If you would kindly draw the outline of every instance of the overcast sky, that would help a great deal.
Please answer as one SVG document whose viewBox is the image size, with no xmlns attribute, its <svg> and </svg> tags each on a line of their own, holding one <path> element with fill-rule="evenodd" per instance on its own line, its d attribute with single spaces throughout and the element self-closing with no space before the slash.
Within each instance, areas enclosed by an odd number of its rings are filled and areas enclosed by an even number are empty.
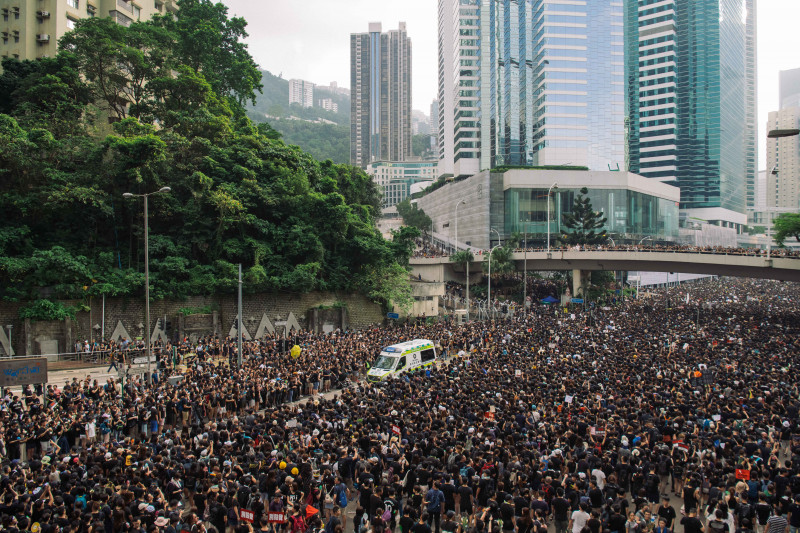
<svg viewBox="0 0 800 533">
<path fill-rule="evenodd" d="M 259 66 L 286 79 L 299 78 L 325 85 L 334 80 L 342 87 L 349 87 L 349 34 L 367 31 L 369 22 L 382 22 L 383 30 L 396 29 L 399 21 L 407 22 L 407 31 L 412 43 L 412 61 L 413 107 L 428 114 L 431 101 L 435 98 L 437 89 L 437 15 L 437 0 L 407 0 L 390 2 L 378 0 L 313 0 L 293 1 L 271 0 L 222 0 L 230 9 L 230 14 L 244 17 L 248 21 L 249 49 Z M 778 109 L 778 71 L 800 67 L 800 0 L 758 0 L 758 87 L 759 169 L 765 166 L 765 125 L 768 111 Z"/>
</svg>

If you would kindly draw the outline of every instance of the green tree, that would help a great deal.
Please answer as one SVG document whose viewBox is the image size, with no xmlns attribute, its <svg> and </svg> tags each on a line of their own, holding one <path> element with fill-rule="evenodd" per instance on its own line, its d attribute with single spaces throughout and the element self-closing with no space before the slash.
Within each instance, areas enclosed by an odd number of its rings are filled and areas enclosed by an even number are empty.
<svg viewBox="0 0 800 533">
<path fill-rule="evenodd" d="M 571 212 L 563 214 L 563 219 L 562 240 L 566 245 L 588 245 L 604 243 L 607 239 L 607 234 L 603 228 L 607 221 L 600 213 L 593 210 L 591 202 L 588 197 L 588 189 L 584 186 L 574 201 Z"/>
<path fill-rule="evenodd" d="M 409 273 L 404 267 L 396 263 L 389 264 L 370 268 L 359 277 L 359 281 L 367 289 L 366 293 L 374 302 L 382 304 L 385 309 L 396 307 L 404 311 L 408 311 L 414 303 L 410 282 Z"/>
<path fill-rule="evenodd" d="M 235 71 L 214 70 L 213 58 L 222 63 L 247 49 L 212 51 L 188 65 L 181 62 L 191 51 L 178 46 L 191 28 L 162 20 L 152 25 L 113 26 L 99 21 L 85 21 L 65 37 L 68 49 L 57 57 L 32 63 L 7 60 L 0 84 L 10 92 L 0 103 L 0 177 L 0 211 L 5 215 L 0 234 L 0 298 L 38 300 L 43 292 L 55 298 L 83 298 L 102 295 L 141 296 L 144 253 L 141 200 L 123 200 L 123 192 L 148 193 L 168 185 L 172 193 L 153 196 L 149 201 L 151 290 L 153 298 L 180 297 L 235 291 L 237 284 L 237 263 L 243 263 L 248 291 L 286 290 L 291 291 L 327 290 L 360 291 L 385 304 L 411 301 L 406 264 L 417 229 L 403 228 L 391 243 L 383 238 L 374 223 L 380 211 L 380 194 L 374 183 L 362 170 L 330 161 L 319 162 L 296 146 L 289 145 L 266 126 L 258 127 L 243 115 L 229 92 L 216 86 Z M 197 21 L 202 9 L 213 8 L 212 27 L 228 25 L 224 9 L 202 0 L 185 0 L 188 9 L 180 13 Z M 118 105 L 110 133 L 101 137 L 90 126 L 91 109 Z M 243 88 L 233 79 L 230 92 Z"/>
<path fill-rule="evenodd" d="M 786 239 L 793 237 L 798 242 L 800 242 L 800 213 L 782 213 L 774 219 L 773 227 L 775 232 L 774 239 L 779 246 L 783 247 Z"/>
<path fill-rule="evenodd" d="M 0 104 L 0 113 L 14 114 L 22 126 L 47 128 L 57 139 L 82 133 L 90 116 L 87 107 L 91 100 L 91 93 L 79 74 L 75 57 L 70 53 L 62 52 L 52 58 L 44 58 L 34 61 L 21 61 L 11 58 L 3 58 L 3 72 L 0 76 L 0 93 L 7 96 Z"/>
<path fill-rule="evenodd" d="M 395 259 L 399 263 L 404 266 L 408 266 L 410 258 L 416 248 L 416 244 L 415 240 L 421 235 L 420 231 L 414 227 L 404 226 L 396 230 L 392 230 L 392 239 L 391 244 Z"/>
<path fill-rule="evenodd" d="M 102 100 L 113 117 L 120 119 L 127 117 L 129 76 L 123 69 L 120 56 L 128 29 L 109 18 L 86 18 L 77 22 L 76 29 L 64 35 L 59 42 L 59 47 L 74 55 L 79 69 L 86 79 L 95 100 Z"/>
<path fill-rule="evenodd" d="M 425 234 L 430 232 L 432 221 L 430 217 L 422 210 L 418 208 L 416 204 L 412 204 L 409 198 L 406 199 L 396 205 L 398 213 L 402 218 L 405 225 L 415 227 Z"/>
<path fill-rule="evenodd" d="M 496 247 L 491 254 L 487 254 L 484 263 L 484 271 L 489 272 L 489 261 L 491 261 L 491 274 L 495 279 L 515 272 L 516 268 L 513 257 L 514 246 L 505 245 Z"/>
<path fill-rule="evenodd" d="M 240 17 L 228 18 L 228 8 L 221 2 L 214 3 L 209 0 L 178 0 L 178 16 L 167 15 L 154 17 L 154 24 L 165 28 L 176 37 L 174 53 L 179 63 L 188 66 L 207 80 L 216 94 L 223 98 L 230 98 L 241 106 L 248 101 L 255 102 L 256 92 L 261 90 L 261 74 L 243 41 L 248 37 L 245 19 Z"/>
</svg>

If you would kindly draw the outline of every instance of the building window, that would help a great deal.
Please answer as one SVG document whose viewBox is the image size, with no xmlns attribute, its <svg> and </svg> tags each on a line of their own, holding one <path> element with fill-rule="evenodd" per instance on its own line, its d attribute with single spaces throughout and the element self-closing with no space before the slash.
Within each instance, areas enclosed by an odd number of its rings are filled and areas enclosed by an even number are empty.
<svg viewBox="0 0 800 533">
<path fill-rule="evenodd" d="M 14 42 L 17 43 L 19 42 L 19 31 L 14 31 L 13 34 L 14 38 Z"/>
<path fill-rule="evenodd" d="M 79 0 L 67 0 L 67 4 L 69 8 L 70 7 L 74 9 L 78 9 L 79 7 Z"/>
<path fill-rule="evenodd" d="M 8 20 L 8 16 L 9 12 L 8 8 L 3 8 L 2 11 L 3 19 L 6 23 Z"/>
<path fill-rule="evenodd" d="M 76 27 L 76 21 L 73 19 L 69 17 L 67 17 L 67 26 L 68 30 L 74 30 Z"/>
<path fill-rule="evenodd" d="M 141 8 L 135 5 L 133 5 L 133 11 L 134 19 L 138 21 L 139 19 L 140 21 Z"/>
<path fill-rule="evenodd" d="M 87 4 L 87 13 L 89 17 L 95 17 L 96 15 L 97 8 L 93 5 Z"/>
</svg>

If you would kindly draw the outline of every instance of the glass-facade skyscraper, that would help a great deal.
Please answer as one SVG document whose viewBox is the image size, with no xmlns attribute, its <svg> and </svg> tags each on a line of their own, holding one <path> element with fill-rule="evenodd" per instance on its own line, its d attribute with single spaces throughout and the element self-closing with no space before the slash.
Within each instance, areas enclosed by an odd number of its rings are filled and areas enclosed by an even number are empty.
<svg viewBox="0 0 800 533">
<path fill-rule="evenodd" d="M 626 8 L 626 82 L 628 94 L 629 167 L 631 171 L 680 187 L 682 208 L 698 218 L 732 226 L 746 223 L 746 202 L 753 197 L 756 171 L 755 0 L 628 0 Z"/>
<path fill-rule="evenodd" d="M 594 170 L 625 169 L 624 5 L 622 0 L 587 0 L 581 1 L 527 0 L 439 0 L 439 100 L 445 104 L 440 115 L 440 170 L 451 168 L 456 176 L 504 165 L 565 165 L 586 166 Z M 453 150 L 447 151 L 449 130 L 452 134 Z"/>
</svg>

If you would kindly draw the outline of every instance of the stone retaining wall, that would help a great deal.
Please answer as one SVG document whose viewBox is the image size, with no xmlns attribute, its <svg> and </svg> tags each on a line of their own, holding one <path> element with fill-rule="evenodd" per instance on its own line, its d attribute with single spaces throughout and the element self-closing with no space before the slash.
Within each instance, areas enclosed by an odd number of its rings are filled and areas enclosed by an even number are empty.
<svg viewBox="0 0 800 533">
<path fill-rule="evenodd" d="M 304 294 L 288 293 L 243 294 L 243 325 L 250 335 L 254 337 L 264 314 L 273 325 L 286 321 L 291 312 L 302 329 L 308 328 L 309 310 L 320 307 L 329 308 L 344 306 L 346 312 L 338 314 L 344 322 L 337 327 L 360 329 L 384 322 L 381 307 L 359 294 L 341 294 L 313 292 Z M 103 300 L 95 298 L 89 302 L 91 311 L 78 313 L 75 320 L 27 323 L 17 317 L 19 309 L 25 303 L 0 303 L 0 324 L 8 333 L 8 325 L 12 325 L 11 339 L 16 355 L 40 355 L 44 346 L 51 350 L 56 344 L 60 353 L 75 352 L 74 343 L 79 340 L 88 340 L 101 338 Z M 237 308 L 237 296 L 233 294 L 208 297 L 197 296 L 181 300 L 152 300 L 150 306 L 152 329 L 158 319 L 166 316 L 168 325 L 167 334 L 169 339 L 177 338 L 179 330 L 184 334 L 204 335 L 217 333 L 225 337 L 236 320 Z M 144 303 L 142 299 L 128 298 L 107 298 L 105 302 L 105 337 L 109 339 L 120 321 L 130 338 L 144 338 Z M 213 314 L 184 317 L 178 312 L 182 308 L 198 308 L 209 307 L 214 310 Z M 326 312 L 324 323 L 330 326 L 331 314 Z M 64 301 L 64 305 L 75 305 L 77 301 Z M 0 354 L 5 355 L 5 350 L 0 345 Z"/>
</svg>

